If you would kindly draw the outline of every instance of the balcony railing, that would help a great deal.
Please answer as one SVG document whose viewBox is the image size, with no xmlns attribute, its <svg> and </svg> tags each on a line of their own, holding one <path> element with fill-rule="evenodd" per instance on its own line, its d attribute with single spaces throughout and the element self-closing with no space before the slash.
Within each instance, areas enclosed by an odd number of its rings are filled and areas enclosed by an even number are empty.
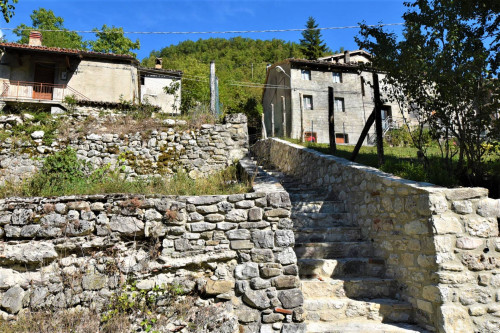
<svg viewBox="0 0 500 333">
<path fill-rule="evenodd" d="M 69 86 L 64 84 L 56 84 L 21 81 L 4 81 L 1 96 L 2 99 L 9 99 L 25 101 L 46 101 L 63 102 L 66 96 L 72 96 L 78 100 L 88 100 L 90 99 Z"/>
</svg>

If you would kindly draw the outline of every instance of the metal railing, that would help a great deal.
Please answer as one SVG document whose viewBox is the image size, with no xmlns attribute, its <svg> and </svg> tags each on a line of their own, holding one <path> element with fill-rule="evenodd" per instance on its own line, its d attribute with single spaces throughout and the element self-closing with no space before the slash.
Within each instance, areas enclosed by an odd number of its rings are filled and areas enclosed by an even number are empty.
<svg viewBox="0 0 500 333">
<path fill-rule="evenodd" d="M 78 100 L 90 100 L 89 98 L 67 85 L 63 84 L 56 84 L 21 81 L 4 81 L 2 91 L 0 97 L 4 99 L 10 99 L 26 101 L 35 100 L 39 101 L 44 100 L 58 102 L 63 102 L 66 96 L 72 96 Z"/>
</svg>

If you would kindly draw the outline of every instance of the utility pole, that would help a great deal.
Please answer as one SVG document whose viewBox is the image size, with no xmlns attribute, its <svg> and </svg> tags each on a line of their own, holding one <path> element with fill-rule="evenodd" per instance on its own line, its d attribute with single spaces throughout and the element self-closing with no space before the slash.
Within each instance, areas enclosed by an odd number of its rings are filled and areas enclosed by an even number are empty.
<svg viewBox="0 0 500 333">
<path fill-rule="evenodd" d="M 271 137 L 274 137 L 275 135 L 275 115 L 274 104 L 271 104 Z"/>
<path fill-rule="evenodd" d="M 210 110 L 213 115 L 217 114 L 216 113 L 216 90 L 215 69 L 215 62 L 213 59 L 210 64 Z"/>
<path fill-rule="evenodd" d="M 382 118 L 382 104 L 380 94 L 379 82 L 378 78 L 378 74 L 374 72 L 373 75 L 374 97 L 375 103 L 375 119 L 376 133 L 377 145 L 378 165 L 380 168 L 384 163 L 383 139 Z"/>
<path fill-rule="evenodd" d="M 282 122 L 283 133 L 283 137 L 287 138 L 287 126 L 286 115 L 285 98 L 284 96 L 281 97 L 282 101 L 282 116 L 283 124 Z"/>
<path fill-rule="evenodd" d="M 219 91 L 219 85 L 218 78 L 219 77 L 215 76 L 215 92 L 216 90 L 215 97 L 216 95 L 215 102 L 215 113 L 218 118 L 220 114 Z"/>
</svg>

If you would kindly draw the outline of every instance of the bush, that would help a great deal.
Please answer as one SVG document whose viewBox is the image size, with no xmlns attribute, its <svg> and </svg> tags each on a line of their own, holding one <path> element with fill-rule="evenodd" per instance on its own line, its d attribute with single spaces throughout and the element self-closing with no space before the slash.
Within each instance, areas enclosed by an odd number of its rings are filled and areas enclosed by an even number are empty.
<svg viewBox="0 0 500 333">
<path fill-rule="evenodd" d="M 47 157 L 41 169 L 30 181 L 28 190 L 30 195 L 38 195 L 45 196 L 64 192 L 70 189 L 80 188 L 88 184 L 88 180 L 85 170 L 90 169 L 85 163 L 78 159 L 75 150 L 68 148 L 64 150 Z"/>
</svg>

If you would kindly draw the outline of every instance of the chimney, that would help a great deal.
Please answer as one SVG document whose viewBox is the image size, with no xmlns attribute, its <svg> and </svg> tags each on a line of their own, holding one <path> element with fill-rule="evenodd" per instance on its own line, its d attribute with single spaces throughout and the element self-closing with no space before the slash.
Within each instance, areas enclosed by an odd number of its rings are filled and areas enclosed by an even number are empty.
<svg viewBox="0 0 500 333">
<path fill-rule="evenodd" d="M 350 63 L 350 53 L 347 49 L 344 53 L 344 63 Z"/>
<path fill-rule="evenodd" d="M 32 46 L 42 46 L 42 34 L 38 31 L 31 31 L 29 37 L 29 45 Z"/>
<path fill-rule="evenodd" d="M 155 69 L 162 69 L 162 63 L 163 59 L 161 58 L 156 58 L 155 61 Z"/>
</svg>

